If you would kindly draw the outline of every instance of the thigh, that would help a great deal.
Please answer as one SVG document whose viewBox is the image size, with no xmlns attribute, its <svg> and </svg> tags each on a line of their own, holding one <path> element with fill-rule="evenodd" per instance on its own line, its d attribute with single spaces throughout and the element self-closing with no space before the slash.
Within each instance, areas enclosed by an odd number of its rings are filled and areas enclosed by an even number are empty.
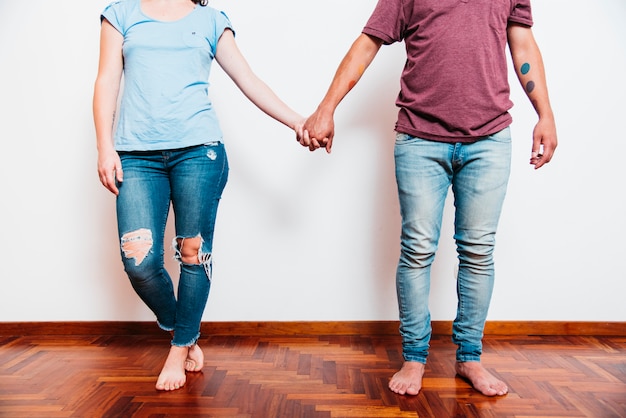
<svg viewBox="0 0 626 418">
<path fill-rule="evenodd" d="M 453 183 L 456 210 L 455 223 L 457 230 L 476 231 L 476 235 L 495 233 L 505 196 L 510 173 L 511 159 L 511 144 L 510 129 L 506 129 L 474 143 L 465 145 L 459 168 L 454 176 Z"/>
<path fill-rule="evenodd" d="M 448 190 L 450 186 L 452 177 L 452 170 L 450 162 L 453 148 L 450 144 L 431 141 L 413 137 L 405 134 L 398 134 L 394 150 L 396 175 L 403 228 L 403 236 L 410 235 L 417 239 L 436 242 L 438 238 L 443 211 Z"/>
<path fill-rule="evenodd" d="M 161 160 L 161 155 L 157 153 L 120 153 L 124 175 L 124 180 L 119 186 L 119 194 L 116 201 L 118 228 L 119 237 L 122 242 L 130 240 L 142 240 L 151 247 L 149 252 L 161 256 L 163 251 L 163 242 L 164 232 L 170 205 L 170 190 L 168 177 Z"/>
<path fill-rule="evenodd" d="M 211 251 L 215 222 L 219 202 L 227 180 L 229 167 L 224 145 L 220 143 L 212 143 L 180 151 L 173 160 L 170 175 L 170 181 L 172 188 L 172 201 L 175 217 L 176 233 L 177 237 L 191 237 L 201 235 L 205 244 L 205 251 Z"/>
</svg>

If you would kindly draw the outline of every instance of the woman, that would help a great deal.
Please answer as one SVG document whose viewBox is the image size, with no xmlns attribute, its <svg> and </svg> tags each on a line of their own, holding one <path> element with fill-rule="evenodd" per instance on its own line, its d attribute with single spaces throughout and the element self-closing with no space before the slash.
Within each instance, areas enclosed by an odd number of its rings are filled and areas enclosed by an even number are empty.
<svg viewBox="0 0 626 418">
<path fill-rule="evenodd" d="M 157 390 L 176 390 L 185 384 L 187 372 L 197 372 L 203 367 L 204 355 L 197 343 L 202 315 L 208 298 L 211 278 L 213 232 L 218 204 L 228 176 L 228 163 L 217 118 L 207 94 L 210 65 L 214 58 L 246 96 L 265 113 L 296 131 L 300 137 L 303 118 L 287 106 L 252 71 L 236 45 L 231 24 L 226 15 L 206 5 L 206 0 L 119 0 L 110 4 L 102 13 L 99 68 L 94 90 L 93 108 L 97 139 L 99 179 L 117 198 L 117 216 L 122 259 L 133 288 L 156 316 L 158 326 L 172 333 L 171 349 L 156 383 Z M 164 230 L 171 202 L 174 212 L 176 236 L 172 244 L 181 269 L 177 293 L 164 266 Z M 123 73 L 124 85 L 119 117 L 115 113 Z"/>
</svg>

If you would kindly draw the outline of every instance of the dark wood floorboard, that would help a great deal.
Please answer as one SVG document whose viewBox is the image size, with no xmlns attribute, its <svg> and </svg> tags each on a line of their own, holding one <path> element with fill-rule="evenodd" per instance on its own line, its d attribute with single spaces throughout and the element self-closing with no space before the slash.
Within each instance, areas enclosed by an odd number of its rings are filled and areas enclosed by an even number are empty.
<svg viewBox="0 0 626 418">
<path fill-rule="evenodd" d="M 626 417 L 626 337 L 558 336 L 486 336 L 483 362 L 491 371 L 509 384 L 510 393 L 505 397 L 489 398 L 478 394 L 454 373 L 454 347 L 449 336 L 434 336 L 422 392 L 414 397 L 395 395 L 386 388 L 389 378 L 401 365 L 400 339 L 394 336 L 218 336 L 201 338 L 200 343 L 206 354 L 205 368 L 201 373 L 189 374 L 185 388 L 171 393 L 157 392 L 153 386 L 169 347 L 167 339 L 153 336 L 36 336 L 0 337 L 0 417 L 18 418 L 93 417 L 239 417 L 243 418 L 306 417 L 437 417 L 591 417 L 595 418 Z"/>
</svg>

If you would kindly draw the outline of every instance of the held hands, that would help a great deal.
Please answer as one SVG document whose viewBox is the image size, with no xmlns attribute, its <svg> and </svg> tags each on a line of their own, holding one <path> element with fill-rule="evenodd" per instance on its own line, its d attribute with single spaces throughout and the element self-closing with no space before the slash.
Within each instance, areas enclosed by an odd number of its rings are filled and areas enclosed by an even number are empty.
<svg viewBox="0 0 626 418">
<path fill-rule="evenodd" d="M 314 151 L 320 148 L 326 149 L 327 153 L 331 152 L 334 134 L 334 122 L 332 114 L 323 111 L 318 108 L 305 122 L 300 133 L 297 132 L 297 140 L 303 147 L 307 147 L 310 151 Z"/>
</svg>

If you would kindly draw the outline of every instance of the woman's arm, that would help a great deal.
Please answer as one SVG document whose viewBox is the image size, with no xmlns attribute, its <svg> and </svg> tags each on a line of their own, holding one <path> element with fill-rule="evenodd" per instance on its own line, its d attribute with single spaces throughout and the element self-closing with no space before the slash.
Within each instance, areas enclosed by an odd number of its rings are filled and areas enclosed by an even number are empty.
<svg viewBox="0 0 626 418">
<path fill-rule="evenodd" d="M 534 165 L 536 170 L 550 161 L 557 146 L 557 136 L 554 116 L 550 104 L 542 56 L 530 28 L 522 25 L 513 24 L 508 27 L 507 33 L 509 45 L 515 70 L 520 82 L 538 115 L 539 120 L 534 129 L 530 164 Z"/>
<path fill-rule="evenodd" d="M 233 32 L 227 28 L 219 39 L 215 58 L 220 65 L 237 86 L 247 98 L 266 114 L 294 130 L 300 136 L 304 118 L 289 107 L 271 90 L 269 86 L 258 77 L 252 70 L 236 44 Z"/>
<path fill-rule="evenodd" d="M 99 66 L 94 88 L 93 105 L 93 114 L 96 133 L 98 156 L 98 172 L 101 183 L 109 190 L 116 195 L 119 193 L 115 180 L 122 182 L 123 176 L 120 159 L 113 145 L 113 128 L 123 68 L 122 46 L 123 37 L 105 18 L 102 23 L 101 29 Z"/>
</svg>

